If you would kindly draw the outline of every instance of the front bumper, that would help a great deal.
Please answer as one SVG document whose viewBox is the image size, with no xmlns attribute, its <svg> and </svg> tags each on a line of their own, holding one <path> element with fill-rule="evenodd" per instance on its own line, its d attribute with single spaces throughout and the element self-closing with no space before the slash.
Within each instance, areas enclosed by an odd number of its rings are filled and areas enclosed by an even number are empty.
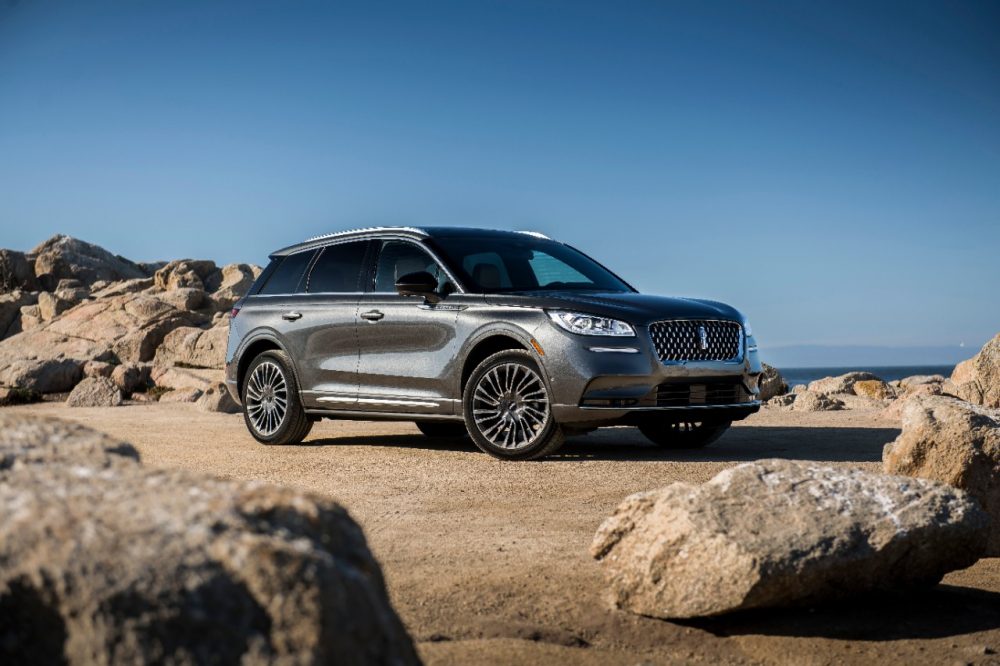
<svg viewBox="0 0 1000 666">
<path fill-rule="evenodd" d="M 753 338 L 743 340 L 740 358 L 729 361 L 707 361 L 672 363 L 660 362 L 647 328 L 637 325 L 635 338 L 606 338 L 574 335 L 543 323 L 533 333 L 545 353 L 540 359 L 547 375 L 553 399 L 553 414 L 559 422 L 581 426 L 628 424 L 658 414 L 667 419 L 732 421 L 743 419 L 760 409 L 758 381 L 761 369 Z"/>
</svg>

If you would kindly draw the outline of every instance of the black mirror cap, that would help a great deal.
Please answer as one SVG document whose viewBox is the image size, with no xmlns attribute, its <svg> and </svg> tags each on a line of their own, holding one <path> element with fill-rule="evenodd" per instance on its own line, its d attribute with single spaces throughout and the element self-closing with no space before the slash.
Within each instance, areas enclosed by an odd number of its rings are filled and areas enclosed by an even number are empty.
<svg viewBox="0 0 1000 666">
<path fill-rule="evenodd" d="M 401 276 L 396 280 L 395 287 L 398 294 L 405 296 L 422 296 L 426 297 L 435 295 L 438 284 L 437 280 L 431 273 L 424 271 L 419 271 Z"/>
</svg>

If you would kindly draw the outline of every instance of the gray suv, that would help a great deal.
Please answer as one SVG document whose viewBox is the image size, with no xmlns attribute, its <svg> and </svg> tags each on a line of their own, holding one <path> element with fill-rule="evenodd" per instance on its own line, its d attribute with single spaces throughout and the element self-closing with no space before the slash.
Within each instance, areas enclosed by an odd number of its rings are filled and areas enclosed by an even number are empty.
<svg viewBox="0 0 1000 666">
<path fill-rule="evenodd" d="M 481 450 L 503 459 L 535 459 L 557 451 L 565 436 L 613 425 L 634 425 L 655 444 L 672 448 L 701 447 L 719 438 L 731 423 L 757 411 L 761 367 L 749 323 L 736 309 L 715 301 L 645 295 L 580 251 L 536 233 L 456 228 L 374 228 L 326 235 L 279 250 L 246 296 L 232 309 L 225 376 L 231 394 L 241 403 L 248 431 L 261 443 L 290 444 L 302 441 L 320 418 L 412 421 L 429 437 L 470 437 Z"/>
</svg>

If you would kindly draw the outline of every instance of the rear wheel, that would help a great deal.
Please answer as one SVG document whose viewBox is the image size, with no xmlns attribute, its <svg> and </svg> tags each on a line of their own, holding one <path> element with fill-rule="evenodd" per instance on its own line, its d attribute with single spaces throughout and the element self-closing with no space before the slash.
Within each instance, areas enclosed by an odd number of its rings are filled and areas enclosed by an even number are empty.
<svg viewBox="0 0 1000 666">
<path fill-rule="evenodd" d="M 691 449 L 704 447 L 716 441 L 727 431 L 732 422 L 727 421 L 722 422 L 686 421 L 677 422 L 660 420 L 650 420 L 640 424 L 639 429 L 651 442 L 665 448 L 678 449 Z"/>
<path fill-rule="evenodd" d="M 419 421 L 414 423 L 423 435 L 433 438 L 463 438 L 468 436 L 468 432 L 464 423 L 445 421 Z"/>
<path fill-rule="evenodd" d="M 289 357 L 281 351 L 273 350 L 262 353 L 256 357 L 248 369 L 242 395 L 244 420 L 250 433 L 257 441 L 267 444 L 298 444 L 307 436 L 312 427 L 313 422 L 305 412 L 299 397 L 299 391 Z"/>
<path fill-rule="evenodd" d="M 471 437 L 480 449 L 498 458 L 510 460 L 524 460 L 540 458 L 554 452 L 562 445 L 564 438 L 562 430 L 553 417 L 548 387 L 533 356 L 525 350 L 505 350 L 486 358 L 473 372 L 465 388 L 463 402 L 466 426 Z"/>
</svg>

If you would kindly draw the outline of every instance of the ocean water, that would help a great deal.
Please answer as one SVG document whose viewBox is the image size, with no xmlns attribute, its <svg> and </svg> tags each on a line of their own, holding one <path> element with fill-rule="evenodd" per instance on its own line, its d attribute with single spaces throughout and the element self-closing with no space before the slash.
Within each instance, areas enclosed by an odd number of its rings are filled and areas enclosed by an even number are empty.
<svg viewBox="0 0 1000 666">
<path fill-rule="evenodd" d="M 949 377 L 955 365 L 931 365 L 929 366 L 899 366 L 877 367 L 864 366 L 848 367 L 822 367 L 778 368 L 790 388 L 798 384 L 807 384 L 812 381 L 826 377 L 836 376 L 855 371 L 863 371 L 872 373 L 887 382 L 914 375 L 929 375 L 938 374 Z"/>
</svg>

